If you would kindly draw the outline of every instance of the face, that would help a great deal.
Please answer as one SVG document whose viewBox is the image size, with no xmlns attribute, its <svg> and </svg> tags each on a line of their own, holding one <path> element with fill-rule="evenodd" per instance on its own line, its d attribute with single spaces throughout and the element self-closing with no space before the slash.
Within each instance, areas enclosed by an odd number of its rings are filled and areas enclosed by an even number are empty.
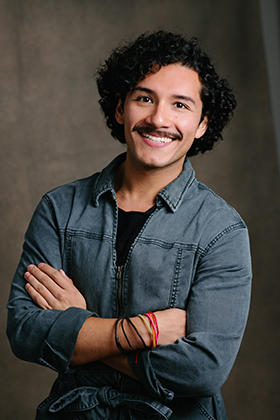
<svg viewBox="0 0 280 420">
<path fill-rule="evenodd" d="M 124 130 L 127 147 L 127 158 L 132 163 L 146 169 L 172 169 L 176 172 L 181 172 L 185 157 L 195 138 L 201 137 L 207 129 L 207 117 L 201 123 L 202 103 L 200 96 L 201 84 L 197 73 L 193 70 L 178 64 L 164 66 L 157 72 L 148 75 L 136 85 L 134 89 L 127 94 L 124 104 L 119 102 L 115 115 L 117 122 L 124 125 Z"/>
</svg>

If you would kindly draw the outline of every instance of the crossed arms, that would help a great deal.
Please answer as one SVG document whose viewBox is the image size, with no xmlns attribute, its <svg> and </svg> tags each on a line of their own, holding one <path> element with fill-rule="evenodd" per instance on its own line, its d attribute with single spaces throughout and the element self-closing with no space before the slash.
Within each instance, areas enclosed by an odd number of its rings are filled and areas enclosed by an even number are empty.
<svg viewBox="0 0 280 420">
<path fill-rule="evenodd" d="M 213 395 L 221 386 L 227 378 L 238 351 L 247 318 L 250 298 L 250 261 L 247 230 L 240 222 L 235 229 L 225 229 L 225 234 L 221 236 L 208 251 L 197 268 L 189 293 L 187 312 L 188 317 L 186 330 L 186 312 L 178 309 L 169 309 L 156 312 L 160 330 L 158 346 L 155 350 L 139 352 L 138 364 L 134 363 L 134 355 L 119 329 L 119 336 L 122 346 L 129 352 L 127 357 L 121 354 L 116 345 L 114 335 L 115 319 L 99 318 L 99 313 L 86 308 L 85 300 L 73 283 L 62 271 L 53 269 L 51 264 L 58 268 L 63 266 L 65 233 L 62 229 L 58 232 L 57 226 L 65 224 L 66 211 L 60 216 L 64 218 L 57 223 L 49 199 L 44 199 L 36 211 L 27 233 L 22 257 L 13 282 L 8 307 L 9 311 L 7 332 L 15 355 L 25 360 L 45 365 L 62 372 L 66 372 L 70 364 L 77 365 L 96 360 L 101 360 L 119 371 L 138 378 L 148 390 L 156 394 L 161 383 L 160 396 L 167 388 L 179 395 L 195 396 L 200 395 Z M 134 350 L 142 349 L 143 345 L 126 323 L 125 327 Z M 140 318 L 134 317 L 133 320 L 148 346 L 150 337 Z M 29 266 L 30 261 L 37 265 L 41 261 L 45 261 L 45 265 Z M 219 221 L 217 213 L 216 219 L 212 221 L 214 228 Z M 28 276 L 23 277 L 28 266 Z M 102 283 L 94 282 L 101 287 Z"/>
<path fill-rule="evenodd" d="M 90 317 L 84 323 L 79 333 L 71 362 L 72 365 L 79 365 L 88 363 L 99 360 L 127 375 L 137 379 L 130 368 L 126 356 L 122 355 L 116 345 L 114 336 L 116 319 Z M 76 287 L 71 279 L 67 276 L 63 270 L 57 270 L 46 264 L 40 263 L 37 267 L 33 265 L 29 265 L 25 274 L 26 284 L 26 290 L 35 303 L 41 308 L 45 310 L 54 309 L 61 310 L 65 310 L 71 307 L 77 307 L 83 309 L 87 309 L 87 304 L 85 299 Z M 161 311 L 157 311 L 156 314 L 159 326 L 159 334 L 158 345 L 165 345 L 175 343 L 179 337 L 184 337 L 186 334 L 186 311 L 174 308 Z M 143 338 L 147 346 L 151 347 L 151 337 L 147 329 L 142 321 L 138 316 L 131 319 Z M 125 328 L 133 350 L 137 350 L 143 348 L 143 344 L 140 339 L 135 333 L 130 324 L 126 322 Z M 120 336 L 122 346 L 126 352 L 131 351 L 127 341 Z"/>
</svg>

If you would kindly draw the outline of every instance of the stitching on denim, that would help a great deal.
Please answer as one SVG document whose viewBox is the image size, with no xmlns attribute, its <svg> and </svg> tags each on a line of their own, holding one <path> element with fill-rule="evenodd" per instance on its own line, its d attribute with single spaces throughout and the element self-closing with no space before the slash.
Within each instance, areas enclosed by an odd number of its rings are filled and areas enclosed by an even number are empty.
<svg viewBox="0 0 280 420">
<path fill-rule="evenodd" d="M 179 282 L 181 265 L 182 253 L 182 249 L 179 249 L 178 252 L 175 267 L 174 279 L 172 289 L 170 305 L 170 308 L 173 308 L 175 306 L 178 290 L 178 286 Z"/>
<path fill-rule="evenodd" d="M 38 361 L 41 365 L 49 368 L 55 371 L 56 372 L 60 371 L 52 365 L 47 362 L 41 357 L 39 357 Z"/>
<path fill-rule="evenodd" d="M 46 202 L 50 209 L 54 218 L 56 219 L 56 216 L 52 201 L 51 200 L 46 193 L 42 198 L 42 200 L 46 201 Z"/>
<path fill-rule="evenodd" d="M 55 210 L 53 204 L 51 200 L 46 193 L 42 198 L 42 200 L 44 200 L 48 206 L 52 215 L 53 220 L 56 227 L 59 232 L 61 232 L 60 231 L 59 227 Z M 60 244 L 61 246 L 61 243 Z"/>
<path fill-rule="evenodd" d="M 37 408 L 37 412 L 38 412 L 48 403 L 54 399 L 58 397 L 59 397 L 65 393 L 66 389 L 65 390 L 61 390 L 51 394 L 45 399 L 41 402 Z"/>
<path fill-rule="evenodd" d="M 215 418 L 207 412 L 203 405 L 201 405 L 198 401 L 194 401 L 194 403 L 195 405 L 202 415 L 203 415 L 209 420 L 215 420 Z"/>
<path fill-rule="evenodd" d="M 112 236 L 108 234 L 98 234 L 91 232 L 66 228 L 66 229 L 63 228 L 58 230 L 61 235 L 65 235 L 63 234 L 73 237 L 83 237 L 87 239 L 91 239 L 106 240 L 110 242 L 112 241 Z"/>
<path fill-rule="evenodd" d="M 117 260 L 117 256 L 116 243 L 117 239 L 118 221 L 118 205 L 116 201 L 114 199 L 115 210 L 114 217 L 113 230 L 113 234 L 110 238 L 112 242 L 111 247 L 112 245 L 112 254 L 114 259 L 114 263 L 116 266 Z"/>
<path fill-rule="evenodd" d="M 200 249 L 203 253 L 204 249 L 195 244 L 186 244 L 179 242 L 167 242 L 152 238 L 148 238 L 142 237 L 140 238 L 139 238 L 138 242 L 145 244 L 152 244 L 158 246 L 162 248 L 169 249 L 173 248 L 177 249 L 181 249 L 189 251 L 197 251 L 197 249 Z"/>
<path fill-rule="evenodd" d="M 203 190 L 205 190 L 212 194 L 215 198 L 218 198 L 220 202 L 224 204 L 227 208 L 230 208 L 240 221 L 239 223 L 244 227 L 246 228 L 246 226 L 244 222 L 235 208 L 231 206 L 231 205 L 218 195 L 212 190 L 204 184 L 195 179 L 195 181 L 197 185 L 197 187 Z M 223 206 L 221 206 L 220 209 L 226 208 Z M 218 209 L 214 210 L 217 211 Z"/>
<path fill-rule="evenodd" d="M 203 255 L 204 256 L 209 250 L 211 248 L 216 244 L 216 242 L 226 235 L 240 229 L 246 229 L 246 228 L 242 222 L 238 222 L 238 223 L 229 226 L 220 232 L 212 239 L 204 250 Z"/>
<path fill-rule="evenodd" d="M 72 263 L 71 265 L 72 253 L 72 236 L 66 234 L 65 237 L 65 248 L 66 256 L 67 272 L 69 273 L 70 279 L 72 275 L 72 269 L 71 271 Z"/>
<path fill-rule="evenodd" d="M 172 202 L 169 197 L 164 191 L 159 194 L 166 202 L 172 210 L 173 212 L 177 210 L 178 205 L 182 199 L 183 195 L 184 195 L 186 190 L 192 185 L 195 179 L 193 176 L 193 172 L 185 184 L 185 186 L 181 192 L 181 193 L 175 203 Z"/>
</svg>

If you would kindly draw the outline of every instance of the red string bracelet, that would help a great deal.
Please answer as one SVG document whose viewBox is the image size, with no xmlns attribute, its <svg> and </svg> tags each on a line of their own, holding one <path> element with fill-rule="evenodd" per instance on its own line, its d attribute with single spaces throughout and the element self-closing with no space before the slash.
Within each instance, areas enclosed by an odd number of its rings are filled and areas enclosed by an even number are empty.
<svg viewBox="0 0 280 420">
<path fill-rule="evenodd" d="M 154 313 L 150 311 L 149 312 L 149 313 L 153 318 L 156 328 L 158 336 L 159 336 L 159 329 L 156 315 Z"/>
<path fill-rule="evenodd" d="M 144 315 L 148 317 L 150 321 L 152 327 L 153 333 L 153 342 L 152 349 L 156 348 L 158 340 L 158 336 L 157 329 L 152 316 L 151 317 L 150 313 L 145 313 Z"/>
</svg>

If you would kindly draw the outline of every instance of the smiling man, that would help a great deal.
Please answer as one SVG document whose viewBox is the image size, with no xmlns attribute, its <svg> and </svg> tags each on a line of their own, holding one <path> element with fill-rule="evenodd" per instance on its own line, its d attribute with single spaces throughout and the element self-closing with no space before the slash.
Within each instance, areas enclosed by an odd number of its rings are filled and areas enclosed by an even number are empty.
<svg viewBox="0 0 280 420">
<path fill-rule="evenodd" d="M 206 132 L 208 119 L 206 115 L 201 122 L 202 108 L 202 101 L 200 97 L 201 85 L 198 75 L 195 71 L 179 64 L 171 64 L 156 70 L 152 68 L 152 73 L 147 75 L 144 80 L 138 82 L 134 89 L 127 94 L 124 105 L 120 99 L 116 109 L 116 120 L 119 124 L 124 126 L 124 131 L 127 147 L 127 155 L 125 165 L 139 167 L 141 173 L 148 169 L 157 169 L 170 177 L 170 182 L 177 177 L 182 170 L 185 157 L 195 138 L 199 138 Z"/>
<path fill-rule="evenodd" d="M 237 212 L 204 185 L 197 181 L 188 157 L 212 149 L 235 108 L 235 99 L 226 81 L 219 78 L 209 58 L 200 50 L 195 40 L 188 41 L 176 34 L 160 31 L 140 36 L 136 41 L 116 49 L 98 72 L 97 81 L 101 106 L 112 135 L 127 146 L 127 152 L 115 158 L 102 172 L 55 189 L 44 196 L 34 214 L 27 232 L 22 256 L 13 281 L 8 306 L 9 312 L 7 332 L 14 352 L 20 358 L 47 366 L 58 371 L 58 377 L 48 398 L 38 407 L 36 419 L 156 419 L 223 420 L 227 418 L 220 391 L 234 363 L 244 331 L 249 310 L 251 275 L 250 251 L 247 228 Z"/>
</svg>

